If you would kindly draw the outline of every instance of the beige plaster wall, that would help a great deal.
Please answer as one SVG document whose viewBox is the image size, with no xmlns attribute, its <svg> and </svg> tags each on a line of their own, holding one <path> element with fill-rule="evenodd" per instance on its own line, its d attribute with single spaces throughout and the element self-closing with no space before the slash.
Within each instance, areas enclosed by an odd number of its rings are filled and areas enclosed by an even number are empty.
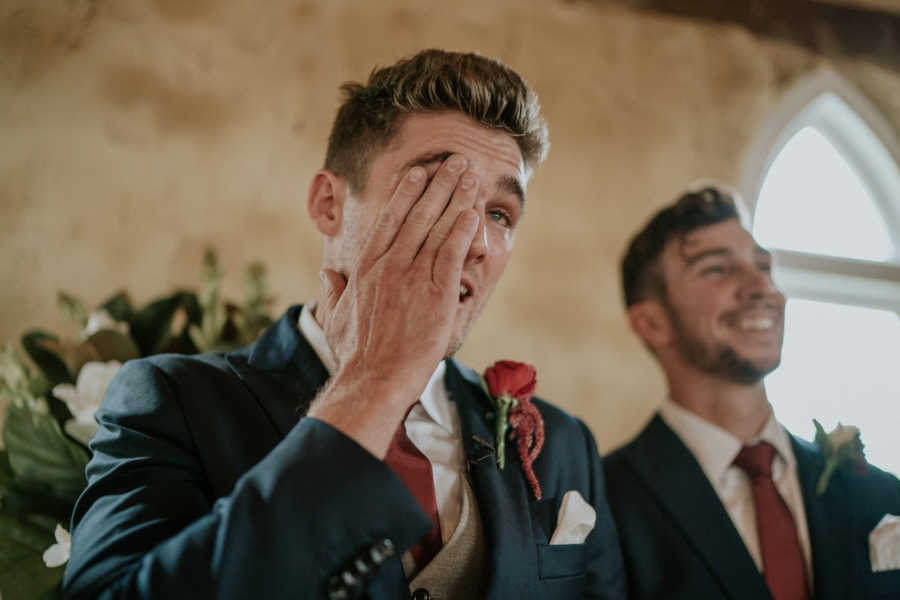
<svg viewBox="0 0 900 600">
<path fill-rule="evenodd" d="M 0 0 L 0 340 L 9 342 L 33 325 L 73 334 L 57 314 L 54 295 L 60 287 L 94 304 L 121 286 L 142 302 L 180 285 L 196 285 L 203 247 L 213 244 L 231 273 L 225 288 L 236 297 L 243 265 L 256 258 L 268 264 L 277 310 L 316 294 L 320 243 L 305 214 L 306 183 L 320 164 L 341 81 L 364 78 L 372 67 L 429 46 L 478 51 L 501 58 L 519 70 L 539 93 L 551 128 L 552 150 L 529 191 L 529 206 L 507 274 L 461 353 L 464 360 L 479 369 L 498 357 L 530 361 L 539 368 L 539 392 L 587 421 L 605 451 L 635 433 L 664 395 L 664 384 L 653 362 L 626 329 L 619 298 L 617 261 L 627 237 L 659 206 L 693 180 L 709 177 L 736 182 L 743 153 L 761 120 L 791 82 L 823 61 L 803 50 L 755 38 L 740 28 L 631 12 L 614 4 L 528 0 L 433 2 L 269 1 L 157 0 L 44 2 Z M 900 76 L 870 63 L 833 64 L 896 123 L 900 123 Z"/>
</svg>

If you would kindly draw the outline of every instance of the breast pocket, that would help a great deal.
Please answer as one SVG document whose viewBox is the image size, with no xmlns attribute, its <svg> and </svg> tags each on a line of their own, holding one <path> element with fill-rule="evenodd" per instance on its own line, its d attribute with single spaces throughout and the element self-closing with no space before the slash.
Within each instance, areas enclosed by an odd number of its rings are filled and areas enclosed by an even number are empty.
<svg viewBox="0 0 900 600">
<path fill-rule="evenodd" d="M 866 577 L 865 584 L 865 598 L 868 600 L 884 599 L 885 600 L 890 599 L 894 600 L 900 597 L 900 569 L 871 573 Z"/>
<path fill-rule="evenodd" d="M 537 546 L 538 552 L 538 564 L 539 578 L 543 580 L 584 576 L 586 569 L 586 544 L 563 544 L 557 545 L 541 544 Z"/>
</svg>

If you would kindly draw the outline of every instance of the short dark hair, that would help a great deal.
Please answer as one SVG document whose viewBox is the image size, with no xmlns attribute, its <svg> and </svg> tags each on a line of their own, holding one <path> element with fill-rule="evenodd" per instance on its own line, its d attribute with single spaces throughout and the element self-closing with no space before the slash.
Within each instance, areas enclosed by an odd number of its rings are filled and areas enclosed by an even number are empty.
<svg viewBox="0 0 900 600">
<path fill-rule="evenodd" d="M 341 87 L 344 97 L 331 131 L 324 167 L 346 178 L 351 188 L 359 192 L 363 190 L 372 157 L 389 143 L 405 116 L 414 112 L 450 110 L 461 112 L 486 127 L 507 132 L 514 138 L 519 147 L 526 170 L 531 171 L 544 159 L 549 145 L 547 127 L 541 115 L 537 97 L 518 74 L 499 61 L 473 53 L 461 53 L 431 49 L 422 51 L 391 66 L 373 70 L 366 83 L 348 82 Z"/>
<path fill-rule="evenodd" d="M 667 243 L 675 237 L 683 237 L 696 229 L 732 219 L 741 220 L 741 212 L 733 196 L 723 189 L 711 186 L 685 193 L 674 203 L 665 207 L 655 214 L 645 226 L 631 241 L 621 263 L 621 271 L 625 305 L 629 307 L 638 302 L 652 298 L 665 297 L 665 285 L 659 265 L 659 259 Z"/>
</svg>

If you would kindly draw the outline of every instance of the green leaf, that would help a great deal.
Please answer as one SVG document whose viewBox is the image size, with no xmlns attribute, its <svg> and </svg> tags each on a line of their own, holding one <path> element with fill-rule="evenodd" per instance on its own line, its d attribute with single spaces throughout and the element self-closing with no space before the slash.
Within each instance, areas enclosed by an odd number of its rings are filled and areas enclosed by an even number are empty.
<svg viewBox="0 0 900 600">
<path fill-rule="evenodd" d="M 10 465 L 14 474 L 16 483 L 30 490 L 41 491 L 61 501 L 73 503 L 86 484 L 84 470 L 90 456 L 87 451 L 64 435 L 55 419 L 50 415 L 11 404 L 7 408 L 3 437 Z"/>
<path fill-rule="evenodd" d="M 9 463 L 8 454 L 5 449 L 0 449 L 0 506 L 2 506 L 2 502 L 6 489 L 11 485 L 14 475 L 11 467 Z"/>
<path fill-rule="evenodd" d="M 99 308 L 106 310 L 113 319 L 130 323 L 133 317 L 134 310 L 129 297 L 126 292 L 118 292 L 101 304 Z"/>
<path fill-rule="evenodd" d="M 43 373 L 52 385 L 60 383 L 74 383 L 74 378 L 65 363 L 59 355 L 45 347 L 46 342 L 58 342 L 58 337 L 40 330 L 30 330 L 23 335 L 21 339 L 22 345 L 32 360 Z"/>
<path fill-rule="evenodd" d="M 57 294 L 57 305 L 63 314 L 77 325 L 79 329 L 84 329 L 87 324 L 88 319 L 88 315 L 84 307 L 82 302 L 78 299 L 60 290 Z"/>
<path fill-rule="evenodd" d="M 179 291 L 171 296 L 154 301 L 144 307 L 134 315 L 131 325 L 131 333 L 138 346 L 142 356 L 158 352 L 171 337 L 171 328 L 174 315 L 180 307 L 184 307 L 190 320 L 192 310 L 196 305 L 196 297 L 190 292 Z"/>
<path fill-rule="evenodd" d="M 0 515 L 0 561 L 5 561 L 35 552 L 42 553 L 55 542 L 54 532 L 56 523 L 55 522 L 48 528 L 42 523 L 38 523 L 28 518 L 18 518 L 3 511 Z"/>
<path fill-rule="evenodd" d="M 46 519 L 50 522 L 44 527 L 51 533 L 56 522 L 67 523 L 70 519 L 75 504 L 69 500 L 55 498 L 44 489 L 26 488 L 14 479 L 3 492 L 2 508 L 5 513 L 21 518 L 27 518 L 34 522 L 37 518 Z"/>
<path fill-rule="evenodd" d="M 48 568 L 43 561 L 43 552 L 56 542 L 54 532 L 57 521 L 38 515 L 14 516 L 5 512 L 0 512 L 0 592 L 5 600 L 18 598 L 25 599 L 41 598 L 50 593 L 52 597 L 57 597 L 57 590 L 62 578 L 64 567 Z"/>
<path fill-rule="evenodd" d="M 0 552 L 17 552 L 15 558 L 0 559 L 0 592 L 4 600 L 33 600 L 41 598 L 59 598 L 59 588 L 64 572 L 64 566 L 49 568 L 44 564 L 42 556 L 44 550 L 52 544 L 54 540 L 50 541 L 41 552 L 17 548 L 12 544 L 7 542 L 0 537 Z"/>
<path fill-rule="evenodd" d="M 101 360 L 105 362 L 115 360 L 123 363 L 129 360 L 140 357 L 140 351 L 133 339 L 128 335 L 109 329 L 104 329 L 96 332 L 89 336 L 86 342 L 92 346 Z"/>
<path fill-rule="evenodd" d="M 831 444 L 828 438 L 828 436 L 822 425 L 815 419 L 812 420 L 816 431 L 815 434 L 814 441 L 820 448 L 826 457 L 830 456 L 832 452 Z"/>
</svg>

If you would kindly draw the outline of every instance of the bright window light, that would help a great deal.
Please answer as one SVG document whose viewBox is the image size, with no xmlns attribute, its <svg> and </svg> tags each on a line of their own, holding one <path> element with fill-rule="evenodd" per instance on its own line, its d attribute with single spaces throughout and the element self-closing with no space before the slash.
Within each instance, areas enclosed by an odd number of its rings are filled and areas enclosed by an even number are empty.
<svg viewBox="0 0 900 600">
<path fill-rule="evenodd" d="M 772 163 L 762 183 L 754 218 L 754 235 L 762 246 L 876 261 L 891 260 L 893 246 L 884 221 L 867 187 L 844 157 L 822 132 L 811 126 L 806 126 L 791 137 Z"/>
<path fill-rule="evenodd" d="M 766 379 L 766 388 L 778 420 L 792 432 L 804 439 L 813 439 L 814 429 L 811 419 L 815 418 L 829 431 L 839 423 L 860 427 L 867 458 L 871 464 L 900 476 L 900 369 L 897 364 L 900 353 L 900 318 L 893 312 L 792 298 L 787 304 L 785 338 L 781 366 Z"/>
</svg>

